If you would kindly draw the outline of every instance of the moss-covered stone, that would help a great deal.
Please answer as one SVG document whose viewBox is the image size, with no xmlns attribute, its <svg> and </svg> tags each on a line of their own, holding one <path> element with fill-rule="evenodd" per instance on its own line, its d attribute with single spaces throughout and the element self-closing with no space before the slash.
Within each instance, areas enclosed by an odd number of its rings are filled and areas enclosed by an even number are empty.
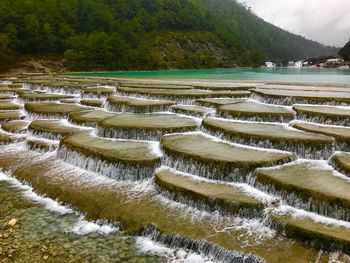
<svg viewBox="0 0 350 263">
<path fill-rule="evenodd" d="M 281 195 L 284 200 L 291 205 L 327 216 L 337 218 L 337 219 L 350 221 L 350 181 L 345 179 L 345 176 L 336 176 L 335 171 L 322 161 L 301 161 L 293 164 L 282 166 L 277 168 L 265 169 L 259 169 L 255 171 L 253 175 L 256 179 L 255 185 L 269 192 L 276 194 Z"/>
<path fill-rule="evenodd" d="M 5 100 L 1 101 L 0 99 L 0 110 L 18 110 L 22 108 L 23 108 L 23 106 L 18 104 L 11 100 Z"/>
<path fill-rule="evenodd" d="M 27 102 L 32 101 L 55 101 L 63 99 L 72 99 L 75 97 L 72 95 L 57 94 L 43 93 L 25 93 L 19 95 L 19 98 Z"/>
<path fill-rule="evenodd" d="M 334 126 L 324 125 L 312 123 L 304 122 L 295 122 L 291 125 L 297 129 L 305 131 L 310 132 L 331 136 L 336 139 L 336 149 L 339 150 L 346 151 L 350 151 L 350 127 Z"/>
<path fill-rule="evenodd" d="M 333 153 L 334 139 L 331 137 L 308 132 L 301 131 L 290 127 L 286 124 L 250 122 L 246 122 L 207 117 L 202 121 L 202 126 L 211 134 L 233 142 L 246 144 L 251 146 L 284 150 L 289 150 L 304 158 L 322 158 L 327 159 Z"/>
<path fill-rule="evenodd" d="M 294 160 L 294 156 L 291 153 L 249 148 L 242 145 L 232 144 L 201 133 L 186 133 L 184 134 L 177 134 L 164 136 L 161 140 L 161 146 L 167 155 L 164 161 L 166 165 L 186 173 L 190 173 L 212 179 L 241 181 L 247 176 L 249 172 L 253 170 L 257 167 L 268 166 L 288 162 Z"/>
<path fill-rule="evenodd" d="M 285 105 L 292 105 L 297 103 L 302 104 L 321 104 L 342 105 L 340 104 L 350 105 L 350 93 L 348 92 L 319 91 L 313 90 L 297 90 L 275 89 L 268 89 L 259 88 L 250 90 L 253 92 L 253 97 L 266 103 L 278 104 Z"/>
<path fill-rule="evenodd" d="M 101 99 L 82 99 L 80 102 L 80 104 L 87 106 L 96 107 L 100 108 L 104 106 L 105 100 Z"/>
<path fill-rule="evenodd" d="M 99 124 L 98 131 L 99 135 L 105 137 L 125 139 L 154 140 L 159 140 L 164 135 L 168 133 L 191 131 L 196 130 L 198 126 L 198 124 L 196 120 L 192 118 L 180 115 L 168 113 L 154 113 L 144 114 L 124 113 L 120 113 L 113 117 L 102 120 Z"/>
<path fill-rule="evenodd" d="M 92 129 L 86 128 L 81 127 L 72 125 L 64 121 L 60 120 L 35 120 L 29 125 L 28 130 L 37 136 L 52 140 L 59 140 L 63 138 L 65 136 L 84 131 L 92 131 Z"/>
<path fill-rule="evenodd" d="M 86 110 L 93 110 L 93 108 L 92 107 L 88 107 L 76 104 L 67 103 L 51 102 L 31 102 L 25 104 L 25 108 L 29 113 L 34 114 L 46 116 L 60 117 L 65 116 L 72 112 L 76 112 Z"/>
<path fill-rule="evenodd" d="M 70 94 L 80 94 L 83 87 L 88 86 L 87 84 L 83 84 L 75 82 L 59 81 L 54 81 L 41 80 L 37 81 L 29 81 L 25 83 L 30 86 L 33 89 L 37 88 L 48 91 L 49 92 L 59 93 Z"/>
<path fill-rule="evenodd" d="M 30 121 L 22 120 L 14 120 L 16 121 L 12 121 L 4 123 L 1 125 L 1 129 L 2 129 L 7 132 L 12 133 L 25 133 L 27 130 L 30 123 Z"/>
<path fill-rule="evenodd" d="M 2 132 L 0 130 L 0 145 L 4 145 L 19 142 L 25 140 L 25 136 L 22 135 L 20 136 L 8 133 Z"/>
<path fill-rule="evenodd" d="M 16 98 L 16 96 L 12 94 L 0 94 L 0 101 L 3 100 L 11 100 Z"/>
<path fill-rule="evenodd" d="M 144 96 L 148 98 L 163 99 L 168 99 L 172 100 L 186 104 L 190 104 L 191 100 L 201 98 L 230 97 L 228 98 L 243 97 L 250 97 L 250 91 L 211 91 L 207 90 L 187 89 L 183 90 L 171 89 L 146 89 L 132 88 L 120 87 L 116 90 L 123 95 L 129 95 L 131 94 Z"/>
<path fill-rule="evenodd" d="M 26 141 L 26 145 L 29 150 L 41 153 L 51 152 L 57 150 L 59 145 L 60 144 L 56 141 L 48 140 L 49 139 L 35 138 L 28 138 Z"/>
<path fill-rule="evenodd" d="M 23 118 L 25 117 L 21 111 L 11 110 L 1 111 L 0 109 L 0 124 L 2 124 L 2 123 L 14 120 L 18 120 Z"/>
<path fill-rule="evenodd" d="M 115 113 L 109 112 L 102 110 L 83 110 L 85 111 L 81 111 L 73 112 L 69 113 L 68 118 L 70 122 L 80 125 L 90 126 L 92 127 L 96 127 L 98 123 L 104 119 L 109 118 L 115 116 Z"/>
<path fill-rule="evenodd" d="M 328 224 L 329 225 L 319 222 L 317 222 L 310 218 L 306 217 L 295 217 L 291 214 L 288 213 L 283 215 L 279 215 L 278 213 L 272 213 L 271 216 L 272 219 L 276 224 L 288 237 L 295 238 L 310 245 L 315 248 L 324 250 L 329 251 L 343 251 L 346 253 L 350 253 L 350 229 L 345 227 Z"/>
<path fill-rule="evenodd" d="M 116 88 L 115 87 L 97 86 L 95 87 L 89 87 L 83 88 L 81 94 L 83 98 L 91 98 L 104 99 L 112 95 L 116 92 Z"/>
<path fill-rule="evenodd" d="M 58 101 L 62 103 L 68 103 L 77 104 L 81 101 L 80 100 L 79 98 L 75 98 L 71 99 L 62 99 Z"/>
<path fill-rule="evenodd" d="M 310 105 L 294 105 L 293 110 L 297 112 L 297 118 L 300 119 L 309 121 L 317 123 L 323 123 L 328 124 L 339 125 L 350 126 L 350 107 L 345 108 L 345 107 L 328 106 Z"/>
<path fill-rule="evenodd" d="M 107 99 L 107 108 L 112 111 L 119 112 L 127 112 L 140 113 L 155 112 L 164 111 L 168 110 L 169 106 L 173 105 L 176 103 L 171 101 L 157 100 L 152 100 L 136 98 L 131 97 L 119 96 L 112 96 Z"/>
<path fill-rule="evenodd" d="M 346 152 L 338 152 L 333 155 L 330 161 L 334 168 L 341 172 L 350 177 L 350 153 Z"/>
<path fill-rule="evenodd" d="M 190 115 L 194 117 L 202 118 L 211 113 L 215 113 L 215 110 L 211 108 L 204 107 L 193 105 L 175 105 L 170 107 L 170 110 L 173 112 L 180 114 Z"/>
<path fill-rule="evenodd" d="M 58 156 L 64 160 L 77 166 L 96 172 L 98 172 L 112 178 L 125 179 L 139 179 L 152 176 L 154 169 L 160 164 L 160 157 L 152 151 L 153 143 L 138 141 L 118 140 L 114 140 L 97 137 L 92 134 L 83 132 L 64 137 L 61 141 L 58 153 Z"/>
<path fill-rule="evenodd" d="M 270 105 L 256 102 L 254 101 L 246 101 L 238 103 L 225 105 L 221 106 L 218 110 L 218 114 L 223 117 L 228 118 L 249 120 L 256 121 L 269 121 L 288 122 L 294 118 L 294 113 L 291 109 L 281 106 Z"/>
<path fill-rule="evenodd" d="M 218 108 L 221 106 L 231 104 L 239 103 L 248 100 L 248 98 L 207 98 L 205 99 L 196 99 L 195 102 L 206 107 L 211 107 Z"/>
<path fill-rule="evenodd" d="M 188 89 L 192 89 L 192 85 L 186 85 L 170 83 L 139 83 L 125 82 L 121 82 L 119 85 L 119 87 L 135 88 L 138 88 L 143 89 L 141 88 L 148 89 L 181 89 L 179 90 Z"/>
<path fill-rule="evenodd" d="M 201 180 L 192 175 L 182 173 L 173 169 L 163 167 L 155 172 L 155 180 L 158 186 L 170 193 L 171 198 L 177 201 L 183 202 L 213 211 L 218 210 L 226 214 L 239 214 L 242 216 L 255 216 L 261 213 L 263 206 L 262 202 L 250 196 L 240 188 L 234 185 Z"/>
<path fill-rule="evenodd" d="M 263 85 L 259 83 L 230 83 L 232 82 L 224 83 L 212 83 L 208 82 L 204 83 L 205 82 L 201 83 L 192 83 L 194 89 L 199 89 L 218 90 L 248 90 Z"/>
</svg>

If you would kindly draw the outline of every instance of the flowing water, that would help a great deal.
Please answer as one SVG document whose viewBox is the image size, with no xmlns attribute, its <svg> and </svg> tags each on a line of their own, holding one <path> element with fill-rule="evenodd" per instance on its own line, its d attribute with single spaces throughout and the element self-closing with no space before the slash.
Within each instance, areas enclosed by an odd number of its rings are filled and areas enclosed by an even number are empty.
<svg viewBox="0 0 350 263">
<path fill-rule="evenodd" d="M 95 97 L 106 99 L 107 95 L 103 94 L 106 81 L 113 94 L 126 95 L 117 88 L 129 84 L 116 79 L 92 78 L 65 75 L 28 77 L 0 83 L 0 87 L 20 83 L 28 94 L 74 94 L 76 101 L 64 104 L 60 102 L 28 103 L 21 99 L 21 93 L 13 92 L 24 119 L 31 122 L 46 119 L 41 124 L 18 133 L 10 133 L 0 129 L 0 227 L 0 258 L 5 262 L 170 262 L 178 263 L 221 262 L 261 263 L 268 262 L 350 262 L 350 196 L 350 179 L 336 170 L 349 169 L 328 159 L 338 149 L 343 149 L 342 143 L 329 137 L 331 143 L 326 145 L 314 143 L 286 141 L 270 133 L 271 141 L 262 139 L 257 133 L 254 139 L 246 139 L 242 134 L 238 137 L 203 127 L 202 121 L 207 115 L 193 119 L 195 128 L 163 132 L 161 128 L 176 121 L 167 106 L 159 108 L 165 119 L 160 122 L 141 122 L 142 129 L 137 130 L 126 123 L 120 123 L 117 128 L 104 128 L 102 120 L 118 115 L 120 110 L 139 115 L 155 111 L 146 105 L 139 108 L 104 105 L 105 114 L 88 114 L 101 109 L 80 107 L 79 101 L 85 96 L 82 90 L 88 87 L 96 87 Z M 345 82 L 350 80 L 349 70 L 278 69 L 236 70 L 216 70 L 79 74 L 95 76 L 206 78 L 265 80 L 285 80 L 325 82 Z M 276 104 L 290 104 L 277 99 L 268 104 L 252 90 L 250 96 L 257 100 L 251 102 L 267 108 L 277 115 L 275 124 L 283 122 L 286 129 L 295 122 L 296 115 L 291 107 L 284 107 L 291 115 L 291 122 L 278 115 Z M 264 116 L 252 106 L 248 108 L 257 116 L 243 122 L 253 124 L 270 122 L 269 111 Z M 190 105 L 197 104 L 196 98 L 176 95 L 167 99 Z M 170 169 L 172 181 L 159 182 L 158 171 Z M 134 80 L 134 84 L 142 86 L 146 94 L 153 86 L 147 82 Z M 244 101 L 232 102 L 236 110 L 248 111 Z M 220 88 L 229 92 L 232 88 L 211 82 L 209 89 Z M 209 103 L 210 116 L 217 116 L 219 109 Z M 71 135 L 64 136 L 62 128 L 73 128 Z M 183 88 L 177 83 L 169 83 L 177 92 Z M 132 97 L 145 99 L 150 97 L 135 92 Z M 194 186 L 180 184 L 185 176 Z M 62 87 L 49 84 L 58 80 L 63 82 Z M 0 104 L 0 121 L 6 115 Z M 83 128 L 79 122 L 95 128 Z M 84 113 L 77 121 L 77 111 Z M 338 102 L 330 96 L 331 104 Z M 242 87 L 245 92 L 253 87 Z M 319 180 L 321 187 L 312 183 Z M 239 113 L 235 119 L 244 119 Z M 8 223 L 16 219 L 14 226 Z"/>
</svg>

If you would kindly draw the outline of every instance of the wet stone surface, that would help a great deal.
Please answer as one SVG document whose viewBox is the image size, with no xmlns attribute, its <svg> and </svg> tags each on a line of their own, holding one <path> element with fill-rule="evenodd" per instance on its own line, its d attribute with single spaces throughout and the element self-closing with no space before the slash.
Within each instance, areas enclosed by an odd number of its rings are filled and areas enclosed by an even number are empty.
<svg viewBox="0 0 350 263">
<path fill-rule="evenodd" d="M 95 232 L 80 234 L 72 232 L 73 227 L 82 222 L 80 216 L 75 214 L 68 214 L 62 215 L 58 213 L 50 211 L 31 201 L 23 198 L 20 191 L 12 187 L 6 182 L 0 181 L 0 259 L 4 262 L 17 262 L 21 263 L 36 262 L 131 262 L 139 263 L 145 262 L 164 262 L 164 260 L 155 257 L 145 256 L 140 256 L 135 248 L 135 240 L 120 233 L 114 233 L 106 235 Z M 16 218 L 16 222 L 12 227 L 8 224 Z M 83 232 L 83 228 L 79 229 Z"/>
</svg>

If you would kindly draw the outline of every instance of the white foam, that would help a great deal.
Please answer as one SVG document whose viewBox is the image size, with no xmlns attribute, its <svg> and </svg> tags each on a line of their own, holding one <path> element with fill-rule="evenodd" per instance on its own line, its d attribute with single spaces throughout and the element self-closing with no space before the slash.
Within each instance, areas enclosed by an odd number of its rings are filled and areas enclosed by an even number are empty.
<svg viewBox="0 0 350 263">
<path fill-rule="evenodd" d="M 160 143 L 158 142 L 152 141 L 150 142 L 149 143 L 149 148 L 152 154 L 158 157 L 162 157 L 163 155 L 162 151 L 161 150 Z"/>
<path fill-rule="evenodd" d="M 220 262 L 218 261 L 214 261 L 208 257 L 195 253 L 186 251 L 182 249 L 169 248 L 162 244 L 157 242 L 152 241 L 150 238 L 144 237 L 138 237 L 136 240 L 136 247 L 141 254 L 147 254 L 165 258 L 166 262 L 177 263 L 207 263 Z"/>
<path fill-rule="evenodd" d="M 309 212 L 304 210 L 295 208 L 287 205 L 282 205 L 277 208 L 273 210 L 278 214 L 282 215 L 291 214 L 294 218 L 299 219 L 297 218 L 302 219 L 307 218 L 312 220 L 317 223 L 321 223 L 327 225 L 338 227 L 343 227 L 347 229 L 350 229 L 350 222 L 339 220 L 332 218 L 326 217 L 313 212 Z"/>
<path fill-rule="evenodd" d="M 287 109 L 294 112 L 295 113 L 293 109 L 293 106 L 288 106 L 278 105 L 265 103 L 254 99 L 249 99 L 246 101 L 245 102 L 257 103 L 256 104 L 268 106 L 270 107 L 283 108 Z"/>
<path fill-rule="evenodd" d="M 47 209 L 51 211 L 56 212 L 60 214 L 67 214 L 75 212 L 71 209 L 49 198 L 41 196 L 35 193 L 32 187 L 23 184 L 15 178 L 7 174 L 0 172 L 0 181 L 4 181 L 10 184 L 11 186 L 16 188 L 22 191 L 22 195 L 26 198 L 32 200 L 37 203 L 43 206 Z"/>
<path fill-rule="evenodd" d="M 96 223 L 87 221 L 81 216 L 77 222 L 69 229 L 66 231 L 73 233 L 77 235 L 86 235 L 91 233 L 96 232 L 100 234 L 106 235 L 119 231 L 119 228 L 113 226 L 109 224 L 104 224 L 106 223 L 100 224 Z"/>
</svg>

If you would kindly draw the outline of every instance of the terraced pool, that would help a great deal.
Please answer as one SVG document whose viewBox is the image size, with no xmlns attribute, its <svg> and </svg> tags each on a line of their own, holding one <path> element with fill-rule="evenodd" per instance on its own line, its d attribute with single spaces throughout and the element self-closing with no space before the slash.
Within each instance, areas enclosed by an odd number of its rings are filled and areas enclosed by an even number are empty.
<svg viewBox="0 0 350 263">
<path fill-rule="evenodd" d="M 350 112 L 350 88 L 343 86 L 320 85 L 314 86 L 188 80 L 126 79 L 119 78 L 57 75 L 27 76 L 3 76 L 0 80 L 0 260 L 14 262 L 197 262 L 350 262 Z"/>
</svg>

